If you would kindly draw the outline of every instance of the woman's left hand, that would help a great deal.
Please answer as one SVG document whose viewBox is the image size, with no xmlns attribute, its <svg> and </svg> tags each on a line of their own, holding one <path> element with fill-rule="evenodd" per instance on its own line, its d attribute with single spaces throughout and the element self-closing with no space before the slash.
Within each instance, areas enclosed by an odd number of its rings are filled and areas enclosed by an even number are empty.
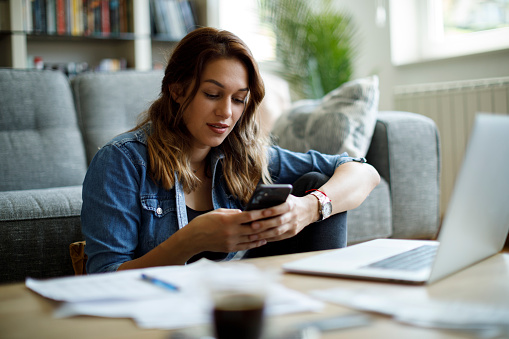
<svg viewBox="0 0 509 339">
<path fill-rule="evenodd" d="M 250 213 L 252 216 L 251 228 L 259 233 L 248 236 L 251 241 L 264 239 L 268 242 L 283 240 L 294 236 L 300 232 L 303 228 L 317 220 L 318 220 L 318 200 L 313 196 L 307 195 L 303 197 L 298 197 L 290 195 L 284 204 L 262 210 L 256 211 L 242 212 L 245 213 Z"/>
</svg>

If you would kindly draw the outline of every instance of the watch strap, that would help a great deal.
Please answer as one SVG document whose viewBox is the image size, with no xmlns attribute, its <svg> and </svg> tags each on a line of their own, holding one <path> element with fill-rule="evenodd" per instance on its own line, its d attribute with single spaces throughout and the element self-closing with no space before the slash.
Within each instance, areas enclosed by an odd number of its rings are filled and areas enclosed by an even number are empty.
<svg viewBox="0 0 509 339">
<path fill-rule="evenodd" d="M 322 221 L 330 216 L 331 208 L 331 199 L 323 192 L 317 189 L 312 189 L 305 192 L 316 197 L 319 203 L 319 207 L 318 211 L 319 213 L 319 217 L 318 221 Z"/>
</svg>

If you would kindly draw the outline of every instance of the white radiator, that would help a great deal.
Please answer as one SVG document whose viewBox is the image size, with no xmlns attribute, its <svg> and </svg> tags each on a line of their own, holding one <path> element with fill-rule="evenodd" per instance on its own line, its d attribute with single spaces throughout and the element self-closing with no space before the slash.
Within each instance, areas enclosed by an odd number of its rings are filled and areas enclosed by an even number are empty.
<svg viewBox="0 0 509 339">
<path fill-rule="evenodd" d="M 427 116 L 434 120 L 438 127 L 440 133 L 442 170 L 441 177 L 441 215 L 445 212 L 452 192 L 455 179 L 461 165 L 465 150 L 472 127 L 474 117 L 477 112 L 504 114 L 509 114 L 509 77 L 449 82 L 402 86 L 395 87 L 395 110 L 414 112 Z"/>
</svg>

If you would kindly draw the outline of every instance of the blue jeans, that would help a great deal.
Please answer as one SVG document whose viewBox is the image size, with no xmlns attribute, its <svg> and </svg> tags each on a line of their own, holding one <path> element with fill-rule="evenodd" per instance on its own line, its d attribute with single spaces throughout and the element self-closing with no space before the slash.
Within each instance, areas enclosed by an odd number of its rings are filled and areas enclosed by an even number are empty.
<svg viewBox="0 0 509 339">
<path fill-rule="evenodd" d="M 306 227 L 298 234 L 294 237 L 279 241 L 267 243 L 266 245 L 253 249 L 247 251 L 244 258 L 251 258 L 296 253 L 347 247 L 347 212 L 343 212 L 334 215 L 322 221 L 311 224 Z M 320 187 L 329 180 L 329 176 L 316 172 L 311 172 L 304 175 L 294 182 L 292 194 L 300 197 L 305 195 L 305 192 L 311 189 L 316 189 Z"/>
</svg>

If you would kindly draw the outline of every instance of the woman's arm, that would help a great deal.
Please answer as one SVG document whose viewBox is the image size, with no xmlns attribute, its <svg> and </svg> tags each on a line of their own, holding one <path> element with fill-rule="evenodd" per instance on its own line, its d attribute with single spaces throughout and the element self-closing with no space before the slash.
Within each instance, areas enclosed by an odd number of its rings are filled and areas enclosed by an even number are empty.
<svg viewBox="0 0 509 339">
<path fill-rule="evenodd" d="M 276 241 L 285 239 L 293 236 L 299 233 L 303 228 L 319 219 L 319 204 L 317 198 L 311 195 L 307 195 L 302 197 L 296 197 L 291 195 L 285 204 L 262 211 L 264 218 L 275 216 L 276 217 L 266 220 L 253 222 L 251 226 L 254 230 L 258 230 L 258 234 L 251 236 L 250 240 L 266 239 L 268 241 Z M 361 204 L 380 181 L 380 177 L 377 171 L 369 164 L 352 161 L 343 164 L 338 167 L 327 183 L 319 188 L 332 200 L 332 213 L 335 214 L 356 208 Z"/>
<path fill-rule="evenodd" d="M 380 176 L 374 167 L 366 163 L 352 162 L 345 163 L 338 167 L 329 181 L 320 188 L 332 201 L 333 214 L 354 209 L 359 206 L 367 197 L 370 193 L 380 182 Z"/>
<path fill-rule="evenodd" d="M 122 263 L 117 270 L 135 269 L 140 268 L 173 265 L 181 265 L 185 264 L 187 260 L 197 253 L 193 248 L 192 243 L 188 241 L 187 230 L 184 226 L 184 228 L 176 232 L 165 241 L 141 257 Z"/>
<path fill-rule="evenodd" d="M 91 163 L 83 187 L 82 230 L 87 242 L 85 250 L 88 257 L 87 272 L 92 273 L 166 265 L 176 265 L 183 264 L 194 255 L 204 251 L 231 252 L 250 249 L 265 244 L 264 240 L 250 240 L 248 236 L 255 233 L 246 223 L 261 217 L 260 212 L 249 215 L 242 214 L 240 210 L 220 209 L 201 215 L 179 230 L 175 225 L 169 225 L 172 221 L 165 217 L 159 218 L 155 216 L 151 222 L 149 215 L 155 214 L 155 211 L 144 209 L 140 200 L 140 185 L 146 178 L 141 167 L 135 164 L 144 162 L 139 159 L 140 155 L 127 147 L 120 147 L 110 145 L 102 148 Z M 160 229 L 165 239 L 154 239 Z M 136 257 L 135 253 L 140 251 L 141 246 L 145 246 L 140 257 Z M 147 248 L 151 242 L 160 244 L 152 248 Z M 176 229 L 172 232 L 166 232 L 167 228 Z M 146 213 L 145 222 L 141 214 Z M 154 228 L 147 232 L 150 227 Z"/>
<path fill-rule="evenodd" d="M 250 236 L 254 233 L 252 228 L 244 224 L 261 217 L 262 211 L 254 211 L 250 214 L 243 213 L 239 210 L 231 209 L 217 209 L 197 217 L 158 246 L 143 256 L 123 263 L 118 270 L 169 265 L 180 265 L 184 264 L 193 256 L 204 251 L 225 252 L 233 252 L 255 248 L 266 244 L 266 240 L 262 239 L 258 239 L 250 240 Z"/>
</svg>

